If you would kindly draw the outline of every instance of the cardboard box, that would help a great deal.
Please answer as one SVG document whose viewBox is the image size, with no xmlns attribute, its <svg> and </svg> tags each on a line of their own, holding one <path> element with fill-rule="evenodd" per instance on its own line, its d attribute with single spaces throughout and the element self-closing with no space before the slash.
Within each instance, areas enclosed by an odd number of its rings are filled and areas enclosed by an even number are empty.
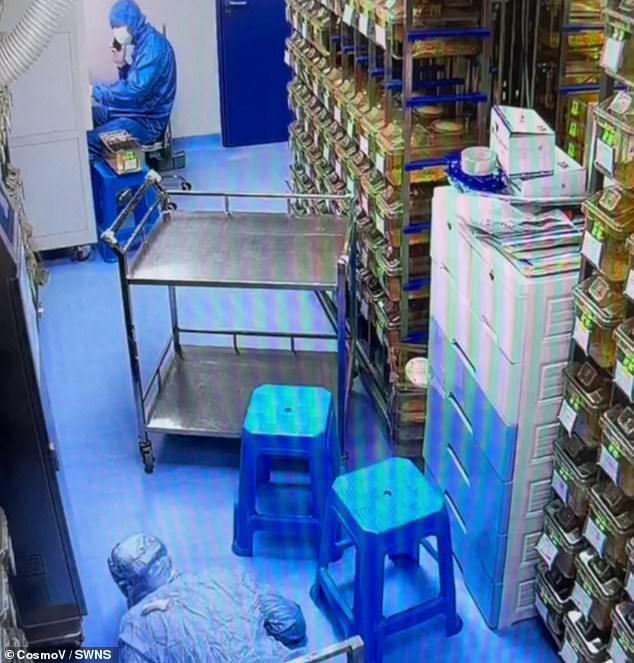
<svg viewBox="0 0 634 663">
<path fill-rule="evenodd" d="M 492 113 L 490 147 L 495 152 L 504 171 L 511 177 L 530 175 L 545 175 L 554 173 L 556 158 L 556 140 L 555 133 L 541 117 L 534 110 L 504 106 L 494 106 Z"/>
<path fill-rule="evenodd" d="M 557 146 L 555 169 L 553 174 L 533 177 L 512 178 L 511 182 L 516 193 L 526 198 L 549 197 L 558 198 L 572 196 L 583 196 L 587 191 L 587 172 L 585 168 Z"/>
</svg>

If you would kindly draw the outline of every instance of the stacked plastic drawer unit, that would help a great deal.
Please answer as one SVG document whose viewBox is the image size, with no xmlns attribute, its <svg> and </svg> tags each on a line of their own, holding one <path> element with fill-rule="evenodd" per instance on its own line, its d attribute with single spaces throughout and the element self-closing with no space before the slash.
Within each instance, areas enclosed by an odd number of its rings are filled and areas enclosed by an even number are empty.
<svg viewBox="0 0 634 663">
<path fill-rule="evenodd" d="M 10 577 L 15 575 L 15 560 L 6 517 L 5 513 L 0 508 L 0 661 L 9 660 L 5 655 L 5 649 L 25 649 L 27 644 L 23 633 L 17 627 L 17 612 L 13 596 L 10 587 Z"/>
<path fill-rule="evenodd" d="M 432 230 L 432 284 L 430 346 L 431 383 L 428 398 L 428 423 L 424 448 L 426 472 L 445 494 L 451 517 L 454 552 L 462 568 L 466 584 L 490 628 L 501 628 L 534 615 L 537 544 L 543 525 L 544 507 L 550 495 L 554 443 L 558 434 L 557 417 L 563 392 L 563 370 L 566 366 L 573 323 L 572 289 L 576 278 L 575 272 L 532 278 L 524 276 L 502 253 L 477 238 L 460 219 L 469 215 L 469 205 L 486 205 L 485 200 L 460 194 L 449 186 L 434 191 Z"/>
</svg>

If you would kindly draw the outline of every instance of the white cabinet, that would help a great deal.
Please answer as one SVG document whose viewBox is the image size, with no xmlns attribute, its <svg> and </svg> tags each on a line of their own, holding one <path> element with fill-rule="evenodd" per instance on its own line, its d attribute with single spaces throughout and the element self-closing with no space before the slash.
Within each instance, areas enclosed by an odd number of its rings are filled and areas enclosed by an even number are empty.
<svg viewBox="0 0 634 663">
<path fill-rule="evenodd" d="M 11 161 L 21 170 L 25 185 L 26 213 L 32 225 L 37 249 L 43 251 L 94 243 L 96 236 L 86 132 L 91 128 L 89 81 L 84 40 L 83 4 L 80 0 L 72 13 L 58 29 L 51 42 L 41 57 L 26 74 L 13 85 L 12 129 L 10 139 Z M 24 0 L 6 0 L 0 30 L 8 31 L 20 20 L 28 5 Z"/>
</svg>

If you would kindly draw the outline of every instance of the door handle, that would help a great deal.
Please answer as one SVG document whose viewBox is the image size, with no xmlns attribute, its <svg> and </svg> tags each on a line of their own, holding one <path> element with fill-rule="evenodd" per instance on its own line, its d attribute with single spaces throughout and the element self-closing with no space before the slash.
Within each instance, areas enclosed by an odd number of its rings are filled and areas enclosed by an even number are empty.
<svg viewBox="0 0 634 663">
<path fill-rule="evenodd" d="M 244 7 L 248 6 L 248 4 L 247 0 L 226 0 L 225 4 L 228 8 L 235 7 Z"/>
</svg>

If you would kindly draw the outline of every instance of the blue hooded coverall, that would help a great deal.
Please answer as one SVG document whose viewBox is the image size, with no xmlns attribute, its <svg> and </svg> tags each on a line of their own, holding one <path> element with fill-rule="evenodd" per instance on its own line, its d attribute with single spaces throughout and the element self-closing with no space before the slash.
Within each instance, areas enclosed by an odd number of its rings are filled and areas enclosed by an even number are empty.
<svg viewBox="0 0 634 663">
<path fill-rule="evenodd" d="M 89 132 L 88 137 L 91 158 L 99 158 L 103 149 L 99 137 L 101 133 L 124 130 L 131 134 L 143 145 L 150 145 L 160 140 L 168 125 L 176 94 L 177 84 L 177 67 L 173 49 L 169 41 L 148 22 L 135 0 L 118 0 L 110 11 L 111 28 L 127 27 L 131 34 L 134 48 L 132 63 L 120 68 L 118 81 L 112 85 L 101 84 L 93 87 L 93 118 L 95 129 Z"/>
</svg>

